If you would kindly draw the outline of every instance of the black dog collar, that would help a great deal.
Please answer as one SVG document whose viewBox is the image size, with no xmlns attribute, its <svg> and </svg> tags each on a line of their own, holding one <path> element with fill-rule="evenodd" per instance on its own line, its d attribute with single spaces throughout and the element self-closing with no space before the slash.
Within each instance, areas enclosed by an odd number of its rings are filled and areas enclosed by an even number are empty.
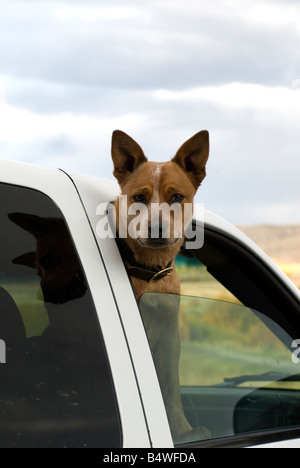
<svg viewBox="0 0 300 468">
<path fill-rule="evenodd" d="M 163 267 L 159 265 L 150 267 L 140 263 L 136 261 L 133 252 L 124 239 L 117 237 L 116 239 L 118 247 L 123 257 L 129 264 L 127 268 L 129 275 L 150 283 L 158 281 L 166 277 L 171 275 L 174 269 L 171 267 L 173 260 L 171 260 L 167 266 Z"/>
</svg>

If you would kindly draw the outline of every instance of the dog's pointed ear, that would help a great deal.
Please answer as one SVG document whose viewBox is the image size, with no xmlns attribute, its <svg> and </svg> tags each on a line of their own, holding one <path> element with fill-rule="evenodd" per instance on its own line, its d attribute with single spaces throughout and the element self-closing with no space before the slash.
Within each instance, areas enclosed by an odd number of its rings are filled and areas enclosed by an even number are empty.
<svg viewBox="0 0 300 468">
<path fill-rule="evenodd" d="M 48 233 L 49 233 L 49 222 L 47 218 L 42 218 L 38 216 L 30 214 L 22 213 L 8 213 L 8 218 L 17 225 L 33 235 L 37 239 Z"/>
<path fill-rule="evenodd" d="M 197 189 L 206 175 L 206 165 L 209 155 L 209 132 L 204 130 L 198 133 L 188 140 L 180 147 L 172 161 L 176 163 L 182 167 L 196 188 Z"/>
<path fill-rule="evenodd" d="M 112 135 L 112 146 L 111 150 L 112 158 L 114 165 L 114 169 L 113 173 L 116 178 L 120 184 L 124 183 L 130 174 L 134 172 L 140 165 L 147 161 L 142 149 L 132 138 L 125 133 L 119 130 L 115 130 Z"/>
<path fill-rule="evenodd" d="M 36 269 L 37 266 L 36 261 L 36 252 L 29 252 L 13 259 L 12 262 L 13 264 L 22 265 L 32 268 Z"/>
</svg>

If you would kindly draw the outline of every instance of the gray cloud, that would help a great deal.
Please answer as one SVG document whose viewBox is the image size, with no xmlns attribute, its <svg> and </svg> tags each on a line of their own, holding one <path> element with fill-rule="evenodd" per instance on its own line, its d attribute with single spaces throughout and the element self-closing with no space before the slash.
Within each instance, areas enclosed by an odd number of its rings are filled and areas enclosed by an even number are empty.
<svg viewBox="0 0 300 468">
<path fill-rule="evenodd" d="M 246 6 L 231 0 L 209 2 L 169 0 L 154 0 L 142 3 L 138 0 L 120 1 L 72 0 L 66 1 L 0 0 L 0 82 L 4 82 L 6 111 L 0 145 L 2 156 L 93 173 L 111 177 L 110 144 L 111 131 L 120 127 L 140 142 L 150 159 L 169 159 L 184 140 L 203 128 L 210 130 L 212 145 L 207 178 L 199 196 L 204 197 L 206 206 L 237 223 L 262 222 L 267 218 L 273 222 L 299 222 L 298 154 L 300 105 L 300 90 L 290 88 L 292 81 L 300 77 L 299 44 L 300 3 L 291 0 L 253 1 Z M 259 85 L 254 90 L 247 85 Z M 235 82 L 245 88 L 234 87 Z M 254 95 L 247 100 L 247 92 Z"/>
<path fill-rule="evenodd" d="M 271 84 L 286 83 L 286 73 L 295 73 L 295 59 L 298 55 L 299 32 L 295 24 L 286 24 L 283 17 L 282 24 L 268 25 L 258 17 L 256 22 L 248 20 L 247 15 L 242 15 L 243 8 L 234 7 L 230 16 L 226 3 L 218 1 L 216 7 L 207 11 L 191 0 L 185 8 L 169 0 L 163 3 L 147 2 L 143 5 L 132 1 L 127 2 L 128 18 L 122 2 L 113 2 L 108 5 L 124 9 L 124 17 L 101 7 L 94 2 L 46 1 L 37 3 L 29 0 L 0 1 L 2 14 L 0 20 L 1 42 L 0 61 L 3 72 L 35 78 L 82 85 L 140 89 L 161 87 L 182 88 L 199 85 L 224 83 L 232 80 Z"/>
</svg>

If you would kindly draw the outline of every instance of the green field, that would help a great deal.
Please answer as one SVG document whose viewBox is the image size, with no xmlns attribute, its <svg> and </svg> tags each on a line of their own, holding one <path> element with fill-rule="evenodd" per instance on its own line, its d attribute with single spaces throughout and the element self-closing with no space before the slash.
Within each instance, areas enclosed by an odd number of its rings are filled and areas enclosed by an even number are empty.
<svg viewBox="0 0 300 468">
<path fill-rule="evenodd" d="M 247 374 L 251 375 L 269 372 L 286 372 L 292 374 L 299 371 L 298 366 L 292 363 L 292 353 L 262 321 L 262 320 L 249 309 L 240 304 L 238 300 L 207 272 L 205 267 L 195 263 L 190 266 L 181 261 L 177 267 L 181 282 L 181 294 L 190 297 L 183 297 L 181 301 L 180 326 L 181 340 L 181 352 L 180 371 L 181 385 L 211 385 L 222 383 L 224 379 Z M 275 330 L 277 325 L 271 324 Z M 293 341 L 287 337 L 287 342 Z"/>
</svg>

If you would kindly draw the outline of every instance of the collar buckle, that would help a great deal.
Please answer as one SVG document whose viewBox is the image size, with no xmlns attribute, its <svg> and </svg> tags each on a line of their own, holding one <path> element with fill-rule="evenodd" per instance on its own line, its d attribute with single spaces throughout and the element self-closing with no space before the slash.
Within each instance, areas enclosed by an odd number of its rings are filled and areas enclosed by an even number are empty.
<svg viewBox="0 0 300 468">
<path fill-rule="evenodd" d="M 171 276 L 171 275 L 174 270 L 174 268 L 172 267 L 168 267 L 154 274 L 152 278 L 149 281 L 149 283 L 155 282 L 165 277 L 166 276 Z"/>
</svg>

